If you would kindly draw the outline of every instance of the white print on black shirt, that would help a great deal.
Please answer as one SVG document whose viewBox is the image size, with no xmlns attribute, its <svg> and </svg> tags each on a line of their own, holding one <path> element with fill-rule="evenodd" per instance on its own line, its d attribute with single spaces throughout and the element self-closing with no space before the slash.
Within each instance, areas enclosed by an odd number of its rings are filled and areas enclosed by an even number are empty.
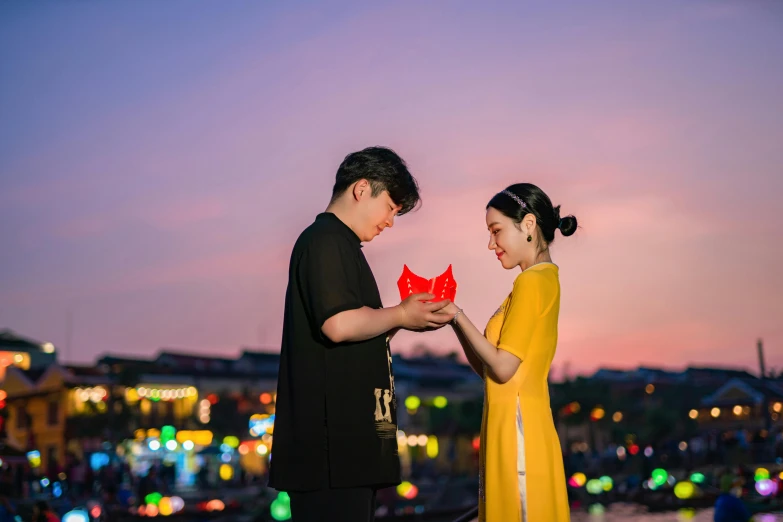
<svg viewBox="0 0 783 522">
<path fill-rule="evenodd" d="M 392 407 L 396 407 L 396 399 L 394 383 L 394 378 L 392 372 L 392 360 L 389 343 L 388 336 L 386 345 L 390 389 L 375 388 L 374 391 L 376 407 L 374 414 L 374 418 L 376 425 L 376 432 L 380 438 L 396 438 L 397 426 L 393 423 L 392 412 Z"/>
</svg>

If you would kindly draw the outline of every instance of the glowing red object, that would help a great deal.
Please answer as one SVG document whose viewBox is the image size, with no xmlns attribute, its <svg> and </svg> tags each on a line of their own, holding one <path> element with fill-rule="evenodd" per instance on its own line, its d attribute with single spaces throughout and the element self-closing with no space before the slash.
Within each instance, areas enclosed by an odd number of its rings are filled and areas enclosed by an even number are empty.
<svg viewBox="0 0 783 522">
<path fill-rule="evenodd" d="M 400 292 L 400 296 L 403 300 L 413 294 L 424 293 L 430 293 L 436 296 L 431 300 L 435 302 L 447 299 L 453 301 L 456 295 L 457 285 L 452 272 L 452 265 L 449 265 L 445 272 L 438 276 L 429 280 L 415 274 L 404 264 L 403 272 L 398 280 L 398 288 Z"/>
<path fill-rule="evenodd" d="M 474 450 L 478 451 L 480 447 L 480 436 L 479 438 L 478 436 L 473 439 L 472 444 Z"/>
<path fill-rule="evenodd" d="M 210 394 L 207 396 L 207 400 L 213 405 L 218 403 L 218 398 L 216 394 Z"/>
<path fill-rule="evenodd" d="M 628 450 L 631 455 L 635 455 L 638 454 L 639 450 L 639 446 L 635 444 L 632 444 L 629 448 L 629 450 Z"/>
</svg>

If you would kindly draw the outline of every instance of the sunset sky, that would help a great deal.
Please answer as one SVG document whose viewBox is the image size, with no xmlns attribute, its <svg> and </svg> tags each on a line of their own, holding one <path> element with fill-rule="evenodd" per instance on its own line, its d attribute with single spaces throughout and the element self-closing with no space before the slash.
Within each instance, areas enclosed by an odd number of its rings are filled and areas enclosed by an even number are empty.
<svg viewBox="0 0 783 522">
<path fill-rule="evenodd" d="M 483 208 L 494 194 L 513 182 L 535 182 L 582 225 L 574 237 L 557 236 L 552 255 L 561 268 L 562 300 L 555 376 L 589 372 L 598 367 L 728 365 L 757 370 L 756 339 L 764 338 L 768 366 L 783 370 L 783 5 L 780 1 L 526 2 L 176 2 L 3 2 L 0 16 L 0 327 L 56 344 L 66 362 L 88 362 L 101 353 L 149 356 L 164 348 L 233 357 L 242 347 L 279 349 L 288 258 L 297 235 L 327 205 L 336 169 L 345 154 L 372 144 L 391 146 L 405 158 L 422 189 L 423 206 L 364 247 L 387 306 L 398 303 L 396 281 L 405 262 L 418 274 L 432 278 L 453 263 L 458 303 L 481 326 L 509 292 L 516 272 L 504 271 L 488 248 Z M 418 342 L 445 353 L 459 347 L 451 330 L 397 336 L 392 349 L 405 354 Z M 68 312 L 73 316 L 71 347 L 66 351 Z"/>
</svg>

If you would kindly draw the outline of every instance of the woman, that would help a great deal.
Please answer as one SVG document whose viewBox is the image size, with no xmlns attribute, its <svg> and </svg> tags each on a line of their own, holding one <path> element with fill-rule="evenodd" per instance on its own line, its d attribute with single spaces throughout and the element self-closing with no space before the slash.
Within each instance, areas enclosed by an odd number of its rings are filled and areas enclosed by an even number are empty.
<svg viewBox="0 0 783 522">
<path fill-rule="evenodd" d="M 547 378 L 556 349 L 560 298 L 558 267 L 551 260 L 549 249 L 558 228 L 564 237 L 573 234 L 578 226 L 574 216 L 560 217 L 560 210 L 541 189 L 531 184 L 515 184 L 494 196 L 487 206 L 486 219 L 490 235 L 488 248 L 494 251 L 504 269 L 520 268 L 523 272 L 517 276 L 510 294 L 491 318 L 483 335 L 457 305 L 450 304 L 442 312 L 454 315 L 453 326 L 471 365 L 485 380 L 485 398 L 481 436 L 480 505 L 479 520 L 483 522 L 562 522 L 570 519 L 562 454 L 550 407 Z"/>
</svg>

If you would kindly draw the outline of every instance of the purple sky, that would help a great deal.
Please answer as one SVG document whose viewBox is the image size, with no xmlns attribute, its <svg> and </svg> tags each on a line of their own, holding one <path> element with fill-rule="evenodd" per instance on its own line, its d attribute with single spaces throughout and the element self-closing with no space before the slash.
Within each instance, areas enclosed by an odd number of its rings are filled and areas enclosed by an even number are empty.
<svg viewBox="0 0 783 522">
<path fill-rule="evenodd" d="M 4 2 L 0 13 L 0 326 L 58 346 L 66 360 L 85 362 L 104 352 L 149 355 L 164 347 L 232 357 L 242 346 L 279 348 L 288 258 L 295 237 L 327 204 L 335 170 L 346 153 L 374 144 L 390 145 L 404 157 L 423 188 L 423 206 L 365 248 L 386 304 L 397 303 L 396 281 L 404 263 L 429 278 L 453 264 L 459 287 L 456 301 L 482 326 L 510 289 L 515 273 L 503 271 L 487 246 L 483 207 L 491 196 L 512 182 L 535 182 L 584 227 L 574 236 L 556 240 L 552 255 L 561 268 L 562 302 L 556 376 L 608 366 L 711 364 L 756 367 L 755 339 L 765 339 L 768 365 L 783 370 L 783 204 L 783 5 L 779 2 L 666 1 L 533 4 L 473 2 L 358 2 L 327 6 L 322 2 L 163 2 Z M 399 335 L 394 348 L 404 353 L 420 341 L 445 352 L 458 347 L 451 331 Z M 74 315 L 71 349 L 65 354 L 68 310 Z"/>
</svg>

